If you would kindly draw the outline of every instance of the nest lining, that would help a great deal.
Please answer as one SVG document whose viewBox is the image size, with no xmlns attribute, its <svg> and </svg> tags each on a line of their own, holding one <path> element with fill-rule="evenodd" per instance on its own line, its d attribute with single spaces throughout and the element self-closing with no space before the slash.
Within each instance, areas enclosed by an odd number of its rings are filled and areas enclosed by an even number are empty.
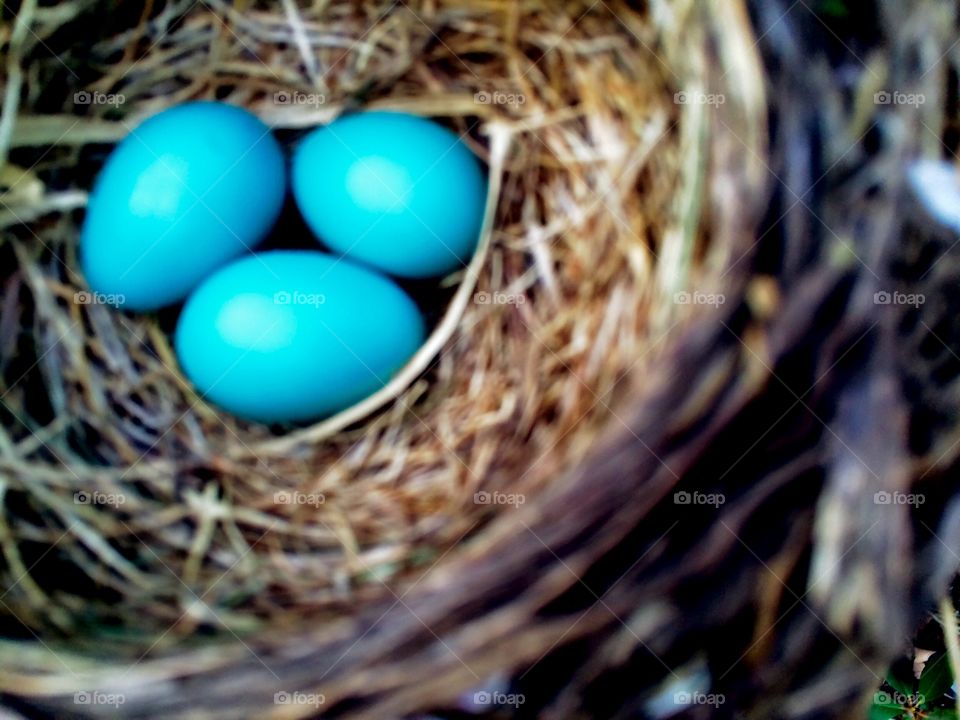
<svg viewBox="0 0 960 720">
<path fill-rule="evenodd" d="M 65 632 L 115 640 L 133 654 L 173 647 L 199 630 L 228 637 L 293 626 L 309 617 L 336 617 L 419 579 L 450 555 L 478 545 L 495 516 L 515 523 L 558 474 L 577 464 L 610 428 L 623 429 L 622 407 L 637 394 L 684 317 L 716 309 L 676 304 L 677 291 L 717 290 L 733 249 L 702 231 L 710 106 L 676 102 L 679 90 L 705 92 L 711 81 L 701 10 L 695 2 L 653 3 L 644 11 L 622 2 L 348 3 L 231 5 L 215 0 L 98 15 L 99 4 L 79 1 L 48 9 L 25 2 L 7 42 L 8 96 L 0 121 L 0 146 L 16 169 L 4 192 L 0 378 L 0 479 L 6 507 L 0 525 L 8 613 L 41 637 Z M 472 271 L 447 280 L 460 288 L 424 357 L 427 361 L 375 413 L 282 433 L 227 417 L 195 396 L 176 369 L 164 317 L 139 317 L 72 301 L 83 282 L 76 272 L 76 239 L 85 193 L 108 149 L 142 118 L 178 102 L 211 97 L 250 108 L 292 143 L 298 131 L 358 108 L 390 108 L 443 118 L 489 163 L 494 190 L 484 252 Z M 324 102 L 312 108 L 274 102 L 275 92 L 322 93 Z M 123 95 L 118 105 L 75 106 L 75 91 Z M 124 498 L 121 504 L 75 502 L 77 492 Z M 277 492 L 323 498 L 312 504 L 284 504 Z M 484 492 L 515 498 L 511 504 L 482 504 L 474 496 Z M 483 92 L 523 99 L 503 104 L 477 102 Z M 510 296 L 507 304 L 478 303 L 476 292 Z M 97 42 L 89 43 L 90 18 L 96 18 Z"/>
</svg>

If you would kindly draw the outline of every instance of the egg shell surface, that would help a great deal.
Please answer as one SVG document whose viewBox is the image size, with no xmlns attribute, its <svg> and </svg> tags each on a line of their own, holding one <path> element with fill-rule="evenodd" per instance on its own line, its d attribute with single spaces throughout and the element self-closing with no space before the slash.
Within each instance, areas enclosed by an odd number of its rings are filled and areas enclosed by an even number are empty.
<svg viewBox="0 0 960 720">
<path fill-rule="evenodd" d="M 293 153 L 292 190 L 304 218 L 316 236 L 335 252 L 398 277 L 423 278 L 440 276 L 465 267 L 476 249 L 481 232 L 488 187 L 486 174 L 479 160 L 457 134 L 431 120 L 408 114 L 376 111 L 344 116 L 304 137 Z"/>
<path fill-rule="evenodd" d="M 116 146 L 104 165 L 92 191 L 80 237 L 81 268 L 92 291 L 122 297 L 122 308 L 148 312 L 182 300 L 196 285 L 218 267 L 256 246 L 272 228 L 282 208 L 286 187 L 286 166 L 281 149 L 267 126 L 244 109 L 217 102 L 192 102 L 172 107 L 144 121 Z"/>
<path fill-rule="evenodd" d="M 188 298 L 178 322 L 174 341 L 182 369 L 205 399 L 242 418 L 268 423 L 300 422 L 322 418 L 343 410 L 383 387 L 425 341 L 425 327 L 419 309 L 400 287 L 384 276 L 340 258 L 314 251 L 272 251 L 239 259 L 212 275 Z"/>
</svg>

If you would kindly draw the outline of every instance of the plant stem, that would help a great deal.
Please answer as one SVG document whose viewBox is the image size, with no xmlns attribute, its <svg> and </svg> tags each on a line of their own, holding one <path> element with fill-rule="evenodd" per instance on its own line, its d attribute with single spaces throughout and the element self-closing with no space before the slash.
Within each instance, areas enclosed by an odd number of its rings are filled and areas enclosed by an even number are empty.
<svg viewBox="0 0 960 720">
<path fill-rule="evenodd" d="M 955 609 L 950 597 L 945 597 L 940 604 L 940 614 L 950 663 L 955 684 L 960 676 L 960 639 L 958 639 L 958 628 Z M 960 692 L 956 699 L 956 708 L 958 717 L 960 717 Z"/>
</svg>

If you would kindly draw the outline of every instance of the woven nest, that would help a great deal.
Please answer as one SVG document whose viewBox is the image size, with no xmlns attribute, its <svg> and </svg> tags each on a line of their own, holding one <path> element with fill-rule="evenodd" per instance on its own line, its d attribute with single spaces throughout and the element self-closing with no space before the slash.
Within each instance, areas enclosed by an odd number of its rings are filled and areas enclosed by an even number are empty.
<svg viewBox="0 0 960 720">
<path fill-rule="evenodd" d="M 424 568 L 506 509 L 474 502 L 477 492 L 519 494 L 532 501 L 558 471 L 573 466 L 606 428 L 620 424 L 616 409 L 649 370 L 686 308 L 673 297 L 691 285 L 705 292 L 728 261 L 731 243 L 706 236 L 699 222 L 707 160 L 708 106 L 675 104 L 676 91 L 707 92 L 706 18 L 693 4 L 649 13 L 618 7 L 504 5 L 470 9 L 469 3 L 355 7 L 349 2 L 322 8 L 169 7 L 143 17 L 111 18 L 92 47 L 88 38 L 26 65 L 25 85 L 12 139 L 34 131 L 26 114 L 49 107 L 54 77 L 61 82 L 62 115 L 51 146 L 12 191 L 42 193 L 32 206 L 44 218 L 24 228 L 11 205 L 3 325 L 9 353 L 4 400 L 9 461 L 17 463 L 9 501 L 21 505 L 7 535 L 56 545 L 58 571 L 43 585 L 6 600 L 18 615 L 26 604 L 32 630 L 116 624 L 137 629 L 148 646 L 165 631 L 164 645 L 203 629 L 265 632 L 277 618 L 342 612 L 385 591 L 383 581 L 419 566 Z M 472 268 L 444 282 L 456 287 L 412 376 L 387 391 L 397 397 L 374 415 L 350 412 L 314 426 L 276 431 L 239 421 L 208 405 L 188 388 L 173 361 L 166 318 L 141 317 L 72 301 L 84 284 L 76 269 L 76 204 L 107 149 L 87 134 L 106 127 L 120 138 L 144 115 L 190 98 L 216 98 L 250 108 L 276 128 L 311 127 L 355 107 L 384 107 L 441 117 L 466 136 L 490 166 L 493 218 Z M 31 33 L 50 36 L 66 10 L 21 13 L 12 48 L 45 51 Z M 124 103 L 71 107 L 78 91 L 122 97 Z M 77 4 L 73 23 L 87 23 L 104 8 Z M 278 502 L 278 490 L 316 497 L 313 504 Z M 12 547 L 11 573 L 32 563 Z M 324 97 L 320 105 L 295 101 L 306 94 Z M 76 491 L 90 494 L 90 505 L 74 504 Z"/>
<path fill-rule="evenodd" d="M 3 578 L 0 689 L 13 707 L 95 716 L 117 714 L 116 704 L 77 701 L 75 693 L 119 694 L 125 716 L 395 717 L 453 707 L 464 693 L 506 677 L 527 698 L 520 715 L 636 717 L 658 682 L 709 666 L 716 683 L 757 717 L 798 717 L 856 699 L 901 640 L 880 641 L 869 631 L 855 663 L 842 657 L 843 633 L 884 622 L 876 607 L 849 601 L 862 591 L 849 549 L 824 517 L 842 507 L 843 447 L 878 467 L 857 487 L 864 493 L 910 485 L 901 424 L 867 442 L 851 430 L 849 387 L 872 397 L 875 378 L 897 377 L 893 351 L 885 364 L 864 361 L 897 331 L 895 321 L 870 325 L 852 298 L 882 285 L 895 254 L 865 217 L 900 200 L 857 181 L 841 208 L 813 195 L 803 206 L 839 230 L 814 233 L 782 190 L 772 194 L 788 222 L 760 226 L 776 178 L 803 199 L 826 171 L 842 186 L 852 165 L 902 159 L 917 135 L 895 134 L 890 148 L 844 154 L 821 146 L 816 124 L 855 114 L 827 59 L 806 68 L 801 48 L 810 28 L 777 2 L 758 4 L 756 34 L 742 2 L 488 1 L 120 4 L 77 1 L 46 7 L 28 1 L 2 12 L 6 91 L 0 122 L 3 168 L 0 322 L 0 544 Z M 76 241 L 88 187 L 110 148 L 145 116 L 196 97 L 249 107 L 289 146 L 307 129 L 357 108 L 390 108 L 436 117 L 459 132 L 490 167 L 491 193 L 481 250 L 468 269 L 424 290 L 435 328 L 424 350 L 388 388 L 364 405 L 310 427 L 272 428 L 241 422 L 204 403 L 181 377 L 169 345 L 175 311 L 145 318 L 79 302 Z M 944 12 L 889 3 L 885 49 L 932 52 L 944 37 Z M 906 596 L 910 568 L 881 574 L 880 591 L 903 634 L 919 610 Z M 814 593 L 828 625 L 798 615 L 790 601 L 808 592 L 810 567 L 829 570 L 834 594 Z M 772 710 L 760 698 L 819 683 L 825 666 L 840 689 Z M 928 484 L 950 466 L 943 420 L 926 448 Z M 769 153 L 762 49 L 774 67 L 776 151 Z M 674 492 L 723 493 L 724 508 L 678 506 Z M 873 247 L 871 278 L 842 249 Z M 939 76 L 912 71 L 898 81 L 935 89 Z M 864 510 L 840 528 L 856 537 L 872 518 Z M 887 546 L 907 549 L 909 530 L 900 521 Z M 316 702 L 277 702 L 276 693 L 303 693 Z M 762 672 L 777 657 L 787 676 Z M 926 120 L 944 126 L 942 102 Z M 872 371 L 855 382 L 857 360 Z M 306 232 L 293 221 L 278 234 Z"/>
</svg>

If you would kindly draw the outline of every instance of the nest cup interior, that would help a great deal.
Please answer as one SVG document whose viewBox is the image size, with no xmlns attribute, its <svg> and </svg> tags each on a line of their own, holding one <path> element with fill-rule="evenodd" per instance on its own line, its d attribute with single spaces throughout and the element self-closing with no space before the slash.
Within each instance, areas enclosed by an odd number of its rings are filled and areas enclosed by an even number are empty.
<svg viewBox="0 0 960 720">
<path fill-rule="evenodd" d="M 200 631 L 229 638 L 345 613 L 417 580 L 500 523 L 519 523 L 559 474 L 581 461 L 605 433 L 622 430 L 625 407 L 640 395 L 680 325 L 695 314 L 716 312 L 717 304 L 686 302 L 683 293 L 721 293 L 734 248 L 706 232 L 709 134 L 718 105 L 708 101 L 708 88 L 734 83 L 711 68 L 700 3 L 570 2 L 321 3 L 295 10 L 257 2 L 243 11 L 222 2 L 176 2 L 112 11 L 80 3 L 29 11 L 36 38 L 16 32 L 10 52 L 22 67 L 17 104 L 5 104 L 2 117 L 28 116 L 0 138 L 22 176 L 6 182 L 0 288 L 0 472 L 5 625 L 8 635 L 108 640 L 132 653 L 163 653 Z M 238 420 L 207 404 L 188 387 L 171 350 L 168 316 L 140 316 L 74 299 L 86 287 L 78 271 L 76 244 L 86 193 L 111 146 L 143 118 L 177 103 L 201 97 L 247 107 L 275 129 L 286 145 L 303 130 L 359 108 L 395 109 L 436 118 L 461 134 L 489 167 L 492 193 L 482 248 L 472 267 L 443 280 L 443 309 L 418 366 L 361 413 L 283 432 Z"/>
</svg>

